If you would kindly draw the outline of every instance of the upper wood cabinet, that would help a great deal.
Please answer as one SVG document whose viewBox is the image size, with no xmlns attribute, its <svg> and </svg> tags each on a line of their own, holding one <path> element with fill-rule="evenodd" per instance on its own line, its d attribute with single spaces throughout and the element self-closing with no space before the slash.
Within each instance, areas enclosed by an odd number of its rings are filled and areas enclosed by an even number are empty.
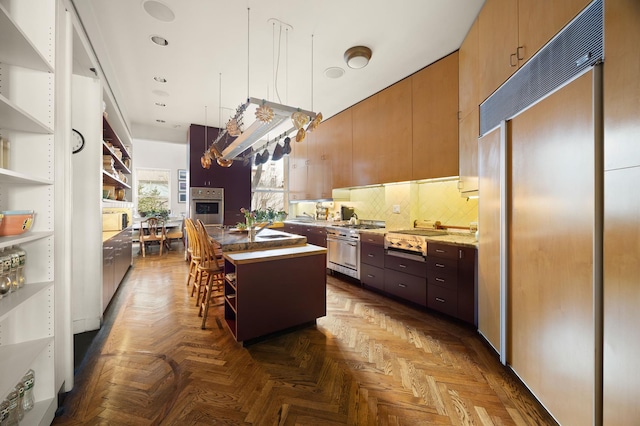
<svg viewBox="0 0 640 426">
<path fill-rule="evenodd" d="M 458 53 L 455 52 L 411 76 L 412 88 L 412 122 L 413 134 L 412 157 L 412 179 L 421 179 L 454 176 L 458 174 Z"/>
<path fill-rule="evenodd" d="M 472 112 L 459 121 L 459 189 L 462 194 L 471 192 L 478 191 L 478 145 L 479 123 L 479 108 L 477 107 Z"/>
<path fill-rule="evenodd" d="M 479 50 L 481 83 L 480 88 L 480 102 L 487 98 L 523 64 L 529 59 L 583 9 L 589 4 L 590 0 L 565 0 L 561 1 L 547 0 L 487 0 L 479 16 Z"/>
<path fill-rule="evenodd" d="M 306 140 L 301 143 L 296 143 L 294 138 L 291 139 L 292 151 L 289 157 L 290 166 L 289 187 L 290 196 L 292 200 L 304 200 L 309 199 L 309 192 L 307 176 L 307 166 L 308 156 L 307 152 L 308 144 Z"/>
<path fill-rule="evenodd" d="M 405 79 L 378 93 L 379 145 L 375 152 L 378 172 L 378 181 L 373 183 L 396 182 L 411 180 L 412 176 L 412 92 L 412 84 L 411 79 Z"/>
<path fill-rule="evenodd" d="M 458 96 L 460 113 L 458 117 L 462 119 L 478 108 L 480 102 L 479 91 L 480 76 L 479 69 L 479 35 L 478 31 L 479 25 L 477 19 L 473 24 L 463 42 L 459 50 L 459 92 Z"/>
<path fill-rule="evenodd" d="M 332 183 L 332 188 L 344 188 L 352 185 L 353 138 L 352 131 L 352 110 L 348 109 L 329 119 L 318 128 L 325 127 L 325 140 L 328 148 L 325 153 L 328 163 L 331 167 Z"/>
<path fill-rule="evenodd" d="M 353 142 L 352 181 L 352 186 L 358 186 L 382 183 L 380 180 L 379 169 L 377 165 L 377 160 L 381 146 L 380 120 L 379 113 L 379 95 L 375 94 L 352 107 Z"/>
<path fill-rule="evenodd" d="M 460 192 L 465 193 L 478 191 L 478 149 L 477 140 L 479 133 L 479 69 L 478 20 L 476 20 L 469 31 L 459 50 L 459 143 L 459 162 Z"/>
<path fill-rule="evenodd" d="M 309 199 L 325 199 L 331 197 L 332 185 L 332 171 L 330 161 L 327 155 L 329 149 L 330 135 L 328 134 L 329 128 L 321 125 L 314 131 L 307 133 L 307 137 L 303 143 L 307 144 L 307 187 L 309 194 Z"/>
</svg>

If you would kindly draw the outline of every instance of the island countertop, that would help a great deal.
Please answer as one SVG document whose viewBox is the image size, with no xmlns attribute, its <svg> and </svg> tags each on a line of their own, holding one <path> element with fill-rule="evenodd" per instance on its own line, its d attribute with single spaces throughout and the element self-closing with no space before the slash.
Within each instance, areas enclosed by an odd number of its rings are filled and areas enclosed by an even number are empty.
<svg viewBox="0 0 640 426">
<path fill-rule="evenodd" d="M 306 245 L 307 241 L 306 237 L 274 230 L 270 229 L 266 229 L 258 233 L 253 241 L 249 238 L 247 231 L 241 231 L 225 229 L 218 227 L 208 226 L 206 227 L 208 235 L 220 245 L 223 252 L 250 251 Z"/>
</svg>

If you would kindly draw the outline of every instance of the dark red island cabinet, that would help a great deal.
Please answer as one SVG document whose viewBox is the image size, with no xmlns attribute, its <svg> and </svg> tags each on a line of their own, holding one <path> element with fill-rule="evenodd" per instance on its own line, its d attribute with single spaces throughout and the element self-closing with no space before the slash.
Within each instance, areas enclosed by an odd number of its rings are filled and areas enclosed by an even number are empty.
<svg viewBox="0 0 640 426">
<path fill-rule="evenodd" d="M 237 161 L 227 168 L 219 166 L 214 160 L 209 169 L 204 169 L 201 164 L 201 158 L 205 150 L 205 145 L 209 147 L 218 135 L 218 128 L 208 126 L 206 131 L 207 143 L 205 144 L 205 126 L 192 124 L 189 129 L 188 139 L 189 143 L 189 187 L 211 187 L 224 189 L 224 225 L 234 225 L 239 222 L 244 222 L 244 216 L 240 211 L 241 207 L 251 208 L 251 164 L 245 164 Z"/>
<path fill-rule="evenodd" d="M 295 327 L 314 324 L 316 319 L 326 315 L 326 248 L 307 244 L 306 245 L 260 250 L 225 253 L 224 312 L 225 322 L 236 340 L 245 344 L 268 335 Z"/>
</svg>

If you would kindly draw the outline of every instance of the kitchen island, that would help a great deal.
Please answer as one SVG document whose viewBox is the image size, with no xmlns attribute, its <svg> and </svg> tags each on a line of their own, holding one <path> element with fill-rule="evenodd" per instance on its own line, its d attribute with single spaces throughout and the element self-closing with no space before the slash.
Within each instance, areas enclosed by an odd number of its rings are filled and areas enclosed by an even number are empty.
<svg viewBox="0 0 640 426">
<path fill-rule="evenodd" d="M 235 232 L 219 228 L 209 228 L 208 232 L 212 239 L 221 245 L 225 261 L 224 298 L 224 315 L 225 321 L 236 341 L 246 344 L 268 335 L 295 327 L 314 323 L 317 318 L 326 315 L 326 248 L 307 244 L 305 237 L 267 229 L 259 233 L 254 239 L 249 239 L 247 232 Z M 204 329 L 208 309 L 206 305 L 202 325 Z"/>
</svg>

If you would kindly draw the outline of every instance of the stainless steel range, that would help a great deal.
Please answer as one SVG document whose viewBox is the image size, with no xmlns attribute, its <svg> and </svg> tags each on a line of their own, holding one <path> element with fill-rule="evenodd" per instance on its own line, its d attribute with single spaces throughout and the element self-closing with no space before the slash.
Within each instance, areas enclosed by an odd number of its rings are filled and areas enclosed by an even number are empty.
<svg viewBox="0 0 640 426">
<path fill-rule="evenodd" d="M 363 221 L 357 225 L 346 224 L 327 227 L 327 268 L 341 273 L 360 280 L 360 235 L 359 230 L 366 229 L 379 229 L 385 226 L 383 221 Z"/>
<path fill-rule="evenodd" d="M 413 228 L 408 230 L 393 231 L 386 234 L 384 240 L 384 247 L 388 254 L 403 257 L 424 261 L 427 255 L 427 243 L 426 238 L 433 236 L 446 235 L 447 231 L 432 229 Z"/>
</svg>

